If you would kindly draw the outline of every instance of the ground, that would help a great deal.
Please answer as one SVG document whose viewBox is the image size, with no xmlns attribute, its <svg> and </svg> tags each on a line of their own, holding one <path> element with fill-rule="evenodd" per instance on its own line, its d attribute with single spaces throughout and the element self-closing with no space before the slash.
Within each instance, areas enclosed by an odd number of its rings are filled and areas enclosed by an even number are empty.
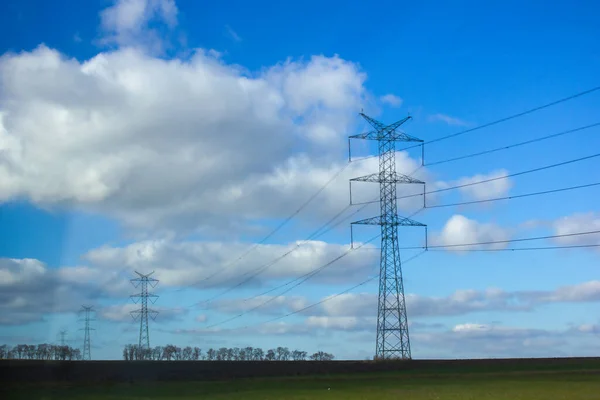
<svg viewBox="0 0 600 400">
<path fill-rule="evenodd" d="M 465 400 L 537 400 L 588 400 L 600 398 L 600 371 L 588 369 L 578 370 L 568 369 L 551 371 L 449 372 L 419 374 L 407 372 L 370 373 L 314 377 L 249 379 L 218 382 L 181 382 L 88 385 L 51 384 L 43 385 L 23 385 L 9 384 L 0 391 L 8 390 L 8 396 L 0 395 L 4 399 L 50 400 L 57 399 L 123 400 L 176 399 L 180 400 L 203 399 L 227 400 L 231 399 L 252 400 L 264 399 L 293 400 L 325 399 L 364 400 L 372 399 L 383 400 L 391 399 L 432 400 L 456 399 Z"/>
</svg>

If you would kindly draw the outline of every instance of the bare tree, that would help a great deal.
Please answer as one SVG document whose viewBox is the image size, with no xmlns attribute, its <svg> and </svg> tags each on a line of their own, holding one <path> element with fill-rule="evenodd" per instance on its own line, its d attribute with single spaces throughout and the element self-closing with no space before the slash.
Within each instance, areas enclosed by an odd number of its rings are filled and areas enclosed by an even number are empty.
<svg viewBox="0 0 600 400">
<path fill-rule="evenodd" d="M 262 361 L 285 361 L 289 360 L 302 361 L 307 360 L 307 352 L 300 350 L 291 351 L 286 347 L 278 347 L 274 349 L 269 349 L 266 353 L 260 348 L 247 347 L 243 348 L 230 348 L 222 347 L 217 350 L 211 348 L 206 351 L 206 355 L 203 357 L 201 348 L 188 346 L 183 349 L 170 344 L 163 347 L 157 346 L 153 349 L 147 349 L 141 348 L 137 345 L 126 345 L 123 349 L 123 359 L 128 361 L 145 359 L 154 360 L 197 360 L 204 359 L 210 361 Z M 52 356 L 51 349 L 54 348 L 57 359 L 78 359 L 78 349 L 72 349 L 66 345 L 65 347 L 41 344 L 36 347 L 35 352 L 36 357 Z M 327 361 L 335 359 L 333 355 L 319 350 L 308 358 L 312 361 Z M 12 356 L 18 357 L 18 346 L 11 350 L 8 346 L 0 346 L 0 359 Z M 29 358 L 25 345 L 21 345 L 21 357 Z"/>
<path fill-rule="evenodd" d="M 162 347 L 160 346 L 155 346 L 152 352 L 152 359 L 158 361 L 162 360 L 164 352 Z"/>
<path fill-rule="evenodd" d="M 264 358 L 267 361 L 272 361 L 276 360 L 276 351 L 272 349 L 269 349 L 266 354 Z"/>
<path fill-rule="evenodd" d="M 10 350 L 10 348 L 6 345 L 1 345 L 0 348 L 0 359 L 6 359 L 8 358 L 8 354 Z"/>
<path fill-rule="evenodd" d="M 195 346 L 193 350 L 193 354 L 192 356 L 193 360 L 197 361 L 197 360 L 201 359 L 202 355 L 202 352 L 200 348 L 196 347 Z"/>
<path fill-rule="evenodd" d="M 214 349 L 210 348 L 209 349 L 207 352 L 207 360 L 211 361 L 215 360 L 217 356 L 217 352 Z"/>
<path fill-rule="evenodd" d="M 188 346 L 184 348 L 183 348 L 181 352 L 182 352 L 181 359 L 184 360 L 191 360 L 193 352 L 193 351 L 192 347 Z"/>
<path fill-rule="evenodd" d="M 228 349 L 224 347 L 222 347 L 217 351 L 217 355 L 216 359 L 219 361 L 222 361 L 227 359 L 227 355 Z"/>
<path fill-rule="evenodd" d="M 307 353 L 308 352 L 298 350 L 294 350 L 291 355 L 292 359 L 295 361 L 302 361 L 306 359 Z"/>
<path fill-rule="evenodd" d="M 244 350 L 245 360 L 253 360 L 254 356 L 254 352 L 253 354 L 254 349 L 251 347 L 245 347 Z"/>
<path fill-rule="evenodd" d="M 255 348 L 253 352 L 253 360 L 258 361 L 262 361 L 264 358 L 264 352 L 262 348 Z"/>
<path fill-rule="evenodd" d="M 321 351 L 319 351 L 310 356 L 310 360 L 313 361 L 330 361 L 334 359 L 334 357 L 332 354 Z"/>
</svg>

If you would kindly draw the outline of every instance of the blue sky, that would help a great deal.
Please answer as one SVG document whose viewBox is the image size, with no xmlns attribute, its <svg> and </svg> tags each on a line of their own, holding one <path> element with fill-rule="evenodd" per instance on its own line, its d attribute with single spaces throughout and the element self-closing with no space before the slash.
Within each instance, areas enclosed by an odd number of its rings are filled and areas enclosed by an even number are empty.
<svg viewBox="0 0 600 400">
<path fill-rule="evenodd" d="M 56 341 L 58 330 L 67 329 L 75 346 L 81 342 L 75 312 L 82 301 L 93 301 L 98 311 L 93 358 L 119 358 L 121 345 L 137 341 L 136 324 L 126 314 L 129 294 L 135 291 L 127 281 L 135 269 L 157 270 L 160 314 L 151 334 L 152 346 L 170 343 L 203 347 L 282 345 L 314 351 L 323 347 L 342 358 L 368 358 L 374 350 L 375 281 L 359 288 L 334 306 L 280 320 L 283 325 L 244 329 L 349 288 L 377 272 L 377 250 L 357 250 L 338 263 L 331 273 L 307 282 L 274 302 L 279 307 L 249 314 L 213 329 L 206 328 L 243 311 L 243 300 L 296 277 L 336 257 L 349 242 L 349 221 L 378 214 L 376 204 L 283 260 L 256 282 L 223 295 L 207 311 L 188 306 L 216 295 L 242 279 L 238 276 L 269 262 L 306 237 L 348 204 L 348 178 L 377 171 L 376 160 L 355 162 L 281 230 L 239 262 L 230 264 L 316 192 L 347 160 L 346 137 L 369 128 L 356 114 L 360 109 L 387 123 L 412 115 L 404 131 L 426 141 L 505 117 L 598 86 L 600 59 L 599 28 L 593 19 L 599 10 L 595 2 L 502 2 L 434 2 L 424 5 L 383 2 L 367 7 L 358 2 L 299 3 L 239 2 L 202 4 L 189 0 L 45 2 L 31 0 L 4 2 L 0 8 L 0 183 L 0 266 L 6 291 L 0 306 L 8 312 L 0 327 L 3 342 Z M 595 309 L 600 293 L 596 270 L 599 253 L 593 249 L 473 253 L 429 252 L 404 267 L 413 337 L 413 357 L 474 357 L 513 355 L 555 355 L 557 345 L 567 354 L 594 355 Z M 413 218 L 429 225 L 430 241 L 449 244 L 599 230 L 598 187 L 486 204 L 423 210 Z M 592 128 L 534 144 L 422 169 L 419 176 L 432 188 L 523 171 L 594 154 L 600 147 L 600 128 Z M 425 147 L 425 164 L 598 123 L 599 91 L 526 116 Z M 519 194 L 598 182 L 598 158 L 479 186 L 481 190 L 451 191 L 430 200 L 439 204 Z M 572 240 L 530 242 L 509 247 L 600 243 L 597 234 Z M 420 245 L 423 231 L 409 227 L 400 231 L 401 246 Z M 377 193 L 375 184 L 353 184 L 354 201 L 369 200 Z M 397 157 L 400 173 L 420 164 L 420 150 Z M 213 280 L 217 288 L 201 288 L 199 279 L 221 269 L 228 271 Z M 354 237 L 365 241 L 378 233 L 376 228 L 360 226 Z M 353 141 L 356 157 L 375 151 Z M 419 199 L 400 208 L 406 216 L 419 207 Z M 361 307 L 360 292 L 373 307 L 369 314 Z M 141 6 L 144 14 L 132 14 L 127 4 Z M 418 251 L 405 251 L 403 259 Z"/>
</svg>

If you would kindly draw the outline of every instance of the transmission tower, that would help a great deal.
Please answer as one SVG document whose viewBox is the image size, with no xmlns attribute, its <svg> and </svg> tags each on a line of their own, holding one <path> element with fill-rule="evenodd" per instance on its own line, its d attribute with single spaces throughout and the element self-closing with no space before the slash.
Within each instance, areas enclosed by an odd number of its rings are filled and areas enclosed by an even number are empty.
<svg viewBox="0 0 600 400">
<path fill-rule="evenodd" d="M 65 330 L 60 331 L 59 333 L 61 337 L 61 346 L 64 347 L 66 342 L 65 339 L 65 338 L 67 331 Z"/>
<path fill-rule="evenodd" d="M 82 306 L 81 312 L 85 314 L 84 319 L 85 326 L 80 330 L 84 330 L 84 341 L 82 359 L 85 360 L 91 360 L 90 330 L 95 330 L 90 327 L 90 321 L 92 321 L 91 316 L 92 311 L 93 313 L 93 306 Z"/>
<path fill-rule="evenodd" d="M 371 182 L 378 182 L 380 186 L 380 215 L 351 223 L 351 227 L 356 224 L 381 226 L 381 251 L 379 281 L 378 312 L 376 347 L 376 359 L 411 359 L 410 341 L 406 309 L 400 256 L 398 246 L 398 226 L 426 226 L 409 218 L 399 217 L 397 213 L 396 190 L 396 183 L 424 184 L 424 182 L 397 172 L 395 162 L 395 142 L 423 142 L 423 141 L 396 130 L 403 124 L 411 118 L 410 116 L 387 126 L 369 117 L 361 112 L 360 114 L 375 130 L 366 133 L 350 136 L 350 139 L 358 139 L 373 140 L 378 142 L 379 172 L 350 180 L 350 186 L 352 181 Z"/>
<path fill-rule="evenodd" d="M 154 287 L 158 284 L 159 280 L 149 277 L 155 272 L 145 275 L 138 273 L 140 272 L 134 271 L 139 277 L 131 280 L 134 287 L 141 287 L 141 292 L 130 296 L 136 304 L 139 300 L 141 304 L 140 309 L 132 311 L 131 314 L 134 319 L 140 318 L 139 348 L 150 349 L 148 321 L 149 314 L 154 321 L 158 312 L 154 310 L 148 309 L 148 298 L 150 298 L 153 304 L 159 296 L 148 292 L 148 285 Z"/>
</svg>

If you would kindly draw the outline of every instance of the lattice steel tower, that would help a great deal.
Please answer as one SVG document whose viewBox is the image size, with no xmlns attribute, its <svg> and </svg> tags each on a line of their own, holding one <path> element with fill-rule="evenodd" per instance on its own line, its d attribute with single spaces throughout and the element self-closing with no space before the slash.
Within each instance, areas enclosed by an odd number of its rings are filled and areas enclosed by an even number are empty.
<svg viewBox="0 0 600 400">
<path fill-rule="evenodd" d="M 154 287 L 158 284 L 158 280 L 150 277 L 154 272 L 144 275 L 136 271 L 134 272 L 140 277 L 130 280 L 134 287 L 141 287 L 141 292 L 130 296 L 136 304 L 138 299 L 141 304 L 140 309 L 132 311 L 131 314 L 134 319 L 139 318 L 140 320 L 139 347 L 140 348 L 150 349 L 148 321 L 148 316 L 149 314 L 154 321 L 158 312 L 148 308 L 148 298 L 151 298 L 151 302 L 154 303 L 159 296 L 148 292 L 148 285 Z"/>
<path fill-rule="evenodd" d="M 352 136 L 348 139 L 359 139 L 374 140 L 378 142 L 379 165 L 379 173 L 352 179 L 350 181 L 379 182 L 380 186 L 380 216 L 357 221 L 350 224 L 381 225 L 381 249 L 376 347 L 376 359 L 390 359 L 394 358 L 411 359 L 410 341 L 406 309 L 400 256 L 398 246 L 397 226 L 426 226 L 423 224 L 397 215 L 396 183 L 424 184 L 424 182 L 402 174 L 397 173 L 395 162 L 395 142 L 423 142 L 396 129 L 411 118 L 410 116 L 387 126 L 367 116 L 361 112 L 360 114 L 375 130 L 365 133 Z"/>
<path fill-rule="evenodd" d="M 61 330 L 59 333 L 61 337 L 61 345 L 63 348 L 66 344 L 65 335 L 66 337 L 67 331 L 65 330 Z"/>
<path fill-rule="evenodd" d="M 81 312 L 85 314 L 84 320 L 85 326 L 80 330 L 84 330 L 84 341 L 82 359 L 85 360 L 91 360 L 91 351 L 90 334 L 90 330 L 95 330 L 90 327 L 91 315 L 93 311 L 93 306 L 82 306 Z"/>
</svg>

